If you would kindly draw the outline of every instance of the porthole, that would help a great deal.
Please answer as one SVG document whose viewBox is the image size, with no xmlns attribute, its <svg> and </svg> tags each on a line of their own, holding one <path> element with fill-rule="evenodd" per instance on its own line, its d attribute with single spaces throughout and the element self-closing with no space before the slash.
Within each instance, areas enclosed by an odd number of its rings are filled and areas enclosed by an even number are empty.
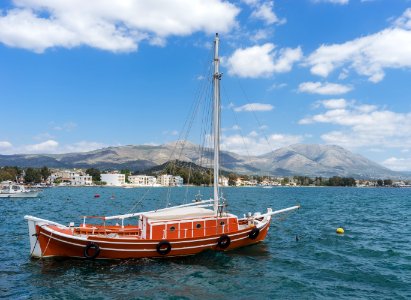
<svg viewBox="0 0 411 300">
<path fill-rule="evenodd" d="M 226 222 L 222 221 L 220 223 L 221 226 L 225 225 L 225 223 Z"/>
<path fill-rule="evenodd" d="M 173 226 L 171 226 L 170 229 L 171 232 L 175 231 L 175 227 Z"/>
<path fill-rule="evenodd" d="M 196 225 L 197 230 L 198 229 L 201 228 L 201 224 L 199 223 L 197 224 Z"/>
</svg>

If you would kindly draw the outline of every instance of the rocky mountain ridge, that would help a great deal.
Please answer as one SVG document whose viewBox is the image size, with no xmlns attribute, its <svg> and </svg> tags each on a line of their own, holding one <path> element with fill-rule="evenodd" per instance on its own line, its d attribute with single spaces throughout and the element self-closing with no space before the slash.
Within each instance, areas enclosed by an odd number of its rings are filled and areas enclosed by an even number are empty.
<svg viewBox="0 0 411 300">
<path fill-rule="evenodd" d="M 224 170 L 238 173 L 283 176 L 289 176 L 296 175 L 329 177 L 334 176 L 351 176 L 357 178 L 400 178 L 405 176 L 401 173 L 390 170 L 360 155 L 351 152 L 339 146 L 332 145 L 302 144 L 297 144 L 281 148 L 272 152 L 257 156 L 246 156 L 226 151 L 221 151 L 221 166 Z M 183 161 L 192 162 L 201 166 L 210 167 L 212 163 L 212 149 L 205 148 L 200 150 L 201 146 L 190 143 L 173 142 L 168 144 L 154 146 L 148 145 L 131 145 L 115 147 L 109 147 L 88 152 L 61 154 L 30 154 L 0 155 L 0 166 L 38 167 L 47 166 L 51 168 L 86 168 L 93 167 L 101 169 L 129 169 L 135 171 L 139 171 L 160 165 L 170 160 L 177 159 Z"/>
</svg>

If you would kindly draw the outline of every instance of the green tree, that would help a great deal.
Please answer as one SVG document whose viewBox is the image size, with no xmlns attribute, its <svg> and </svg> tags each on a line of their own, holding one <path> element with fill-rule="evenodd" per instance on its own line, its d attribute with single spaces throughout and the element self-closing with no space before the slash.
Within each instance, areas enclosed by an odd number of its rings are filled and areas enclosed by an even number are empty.
<svg viewBox="0 0 411 300">
<path fill-rule="evenodd" d="M 355 186 L 356 184 L 355 179 L 351 177 L 344 177 L 334 176 L 330 178 L 329 179 L 327 185 L 330 186 Z"/>
<path fill-rule="evenodd" d="M 41 173 L 39 169 L 29 168 L 26 171 L 26 173 L 24 179 L 26 183 L 39 183 L 42 181 L 42 177 Z"/>
<path fill-rule="evenodd" d="M 0 168 L 0 182 L 3 181 L 16 181 L 16 178 L 21 174 L 21 170 L 17 167 L 12 167 L 7 166 Z"/>
<path fill-rule="evenodd" d="M 128 178 L 131 174 L 131 171 L 127 169 L 124 169 L 120 171 L 120 173 L 125 175 L 125 182 L 128 183 L 129 183 Z"/>
<path fill-rule="evenodd" d="M 383 183 L 384 183 L 384 186 L 392 186 L 392 182 L 393 183 L 391 179 L 385 179 Z"/>
<path fill-rule="evenodd" d="M 288 177 L 286 177 L 281 180 L 281 185 L 285 185 L 289 183 L 290 181 Z"/>
<path fill-rule="evenodd" d="M 379 186 L 383 186 L 383 180 L 379 179 L 377 181 L 377 185 Z"/>
<path fill-rule="evenodd" d="M 101 174 L 100 170 L 99 170 L 95 168 L 90 168 L 86 170 L 86 173 L 91 176 L 92 176 L 93 183 L 94 182 L 100 182 L 101 180 Z"/>
<path fill-rule="evenodd" d="M 45 166 L 44 167 L 40 169 L 41 176 L 43 181 L 47 180 L 47 179 L 51 174 L 50 170 Z"/>
<path fill-rule="evenodd" d="M 235 186 L 236 184 L 237 177 L 234 173 L 230 173 L 228 176 L 228 184 L 231 186 Z"/>
</svg>

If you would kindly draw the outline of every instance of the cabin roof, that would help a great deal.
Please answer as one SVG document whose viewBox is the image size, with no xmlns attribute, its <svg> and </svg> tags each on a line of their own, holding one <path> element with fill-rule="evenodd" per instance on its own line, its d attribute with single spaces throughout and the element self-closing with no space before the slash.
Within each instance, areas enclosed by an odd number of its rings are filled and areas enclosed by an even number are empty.
<svg viewBox="0 0 411 300">
<path fill-rule="evenodd" d="M 214 211 L 212 210 L 200 207 L 181 207 L 179 208 L 169 209 L 160 211 L 147 213 L 143 214 L 145 218 L 153 220 L 176 220 L 180 219 L 199 218 L 210 217 L 214 216 Z"/>
</svg>

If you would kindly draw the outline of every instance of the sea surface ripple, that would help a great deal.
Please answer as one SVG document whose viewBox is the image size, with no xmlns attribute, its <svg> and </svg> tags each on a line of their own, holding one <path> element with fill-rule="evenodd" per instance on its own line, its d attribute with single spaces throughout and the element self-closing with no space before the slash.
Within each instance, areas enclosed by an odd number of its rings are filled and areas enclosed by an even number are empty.
<svg viewBox="0 0 411 300">
<path fill-rule="evenodd" d="M 275 218 L 266 240 L 260 244 L 229 252 L 207 252 L 186 258 L 95 261 L 75 259 L 30 259 L 29 253 L 28 228 L 23 216 L 29 214 L 65 224 L 74 221 L 79 224 L 83 215 L 110 215 L 128 212 L 136 204 L 137 211 L 163 207 L 167 203 L 176 204 L 193 199 L 199 188 L 153 188 L 146 195 L 146 188 L 132 189 L 106 188 L 55 188 L 45 189 L 40 199 L 2 199 L 0 214 L 0 298 L 16 299 L 232 299 L 335 299 L 411 299 L 411 189 L 379 188 L 224 188 L 224 197 L 228 200 L 230 212 L 241 215 L 250 211 L 265 211 L 267 207 L 279 209 L 299 204 L 303 207 L 297 212 Z M 211 197 L 211 188 L 200 188 L 204 198 Z M 344 226 L 345 235 L 336 235 L 335 229 Z M 100 198 L 93 198 L 96 193 L 101 194 Z M 144 201 L 138 203 L 144 194 Z"/>
</svg>

